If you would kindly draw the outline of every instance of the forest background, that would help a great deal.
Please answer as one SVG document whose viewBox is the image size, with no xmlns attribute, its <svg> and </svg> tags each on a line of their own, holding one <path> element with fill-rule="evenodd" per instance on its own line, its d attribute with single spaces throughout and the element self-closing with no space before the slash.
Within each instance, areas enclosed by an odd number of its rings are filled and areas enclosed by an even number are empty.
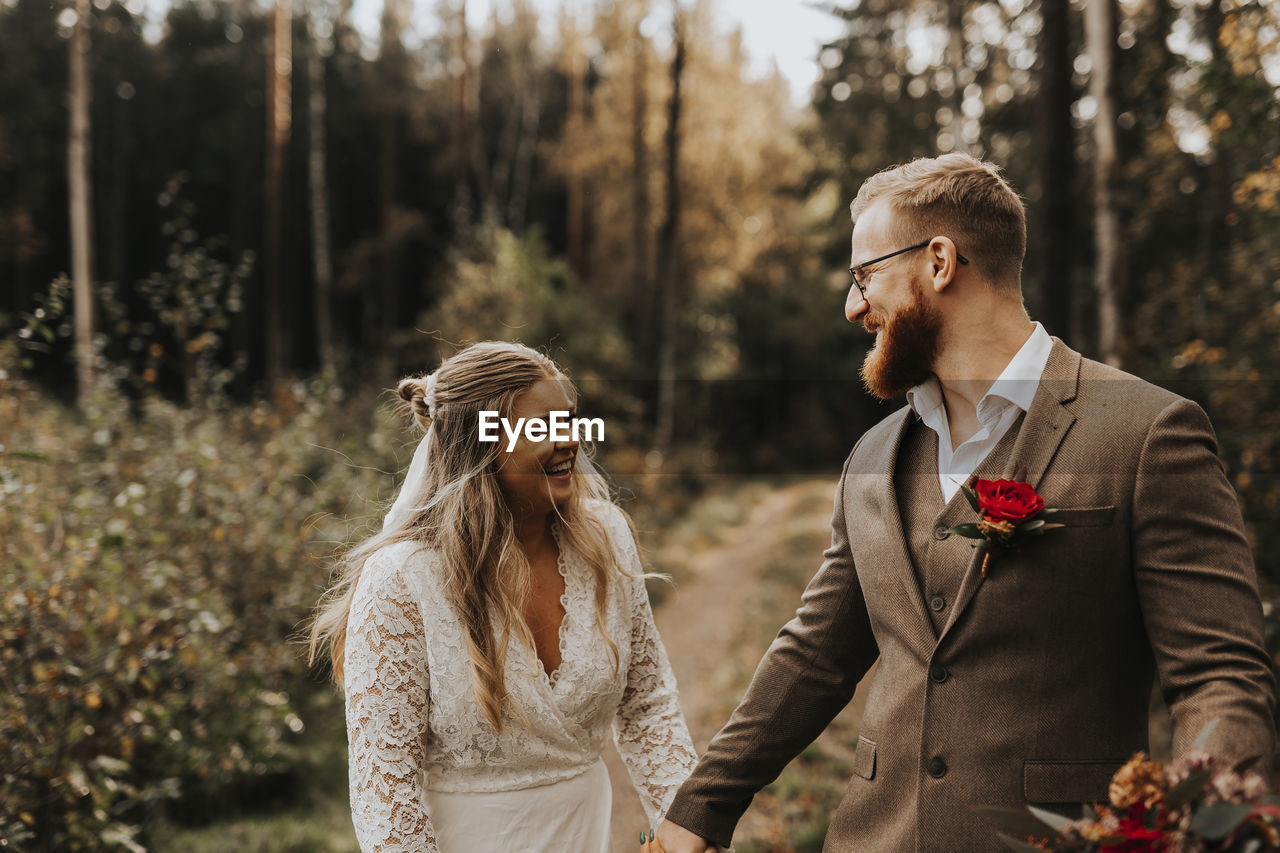
<svg viewBox="0 0 1280 853">
<path fill-rule="evenodd" d="M 0 0 L 0 836 L 15 850 L 146 849 L 166 830 L 306 797 L 342 745 L 338 697 L 288 643 L 326 581 L 334 551 L 372 529 L 414 442 L 383 389 L 475 339 L 515 339 L 549 351 L 581 385 L 584 413 L 607 421 L 600 457 L 644 529 L 661 529 L 711 488 L 835 471 L 859 434 L 889 410 L 863 393 L 856 372 L 871 339 L 845 322 L 850 198 L 870 173 L 914 157 L 962 149 L 999 163 L 1026 198 L 1031 230 L 1024 285 L 1029 313 L 1076 348 L 1199 400 L 1217 427 L 1224 464 L 1239 493 L 1272 621 L 1280 564 L 1280 349 L 1280 11 L 1276 4 L 1213 0 L 1008 0 L 972 2 L 853 0 L 825 5 L 844 33 L 822 49 L 809 104 L 795 107 L 783 78 L 753 73 L 739 34 L 716 27 L 710 0 L 597 0 L 542 15 L 524 0 L 499 5 L 482 27 L 468 26 L 464 0 L 431 3 L 437 26 L 422 36 L 412 0 L 385 0 L 375 36 L 353 27 L 351 2 L 175 2 L 149 31 L 139 0 Z"/>
</svg>

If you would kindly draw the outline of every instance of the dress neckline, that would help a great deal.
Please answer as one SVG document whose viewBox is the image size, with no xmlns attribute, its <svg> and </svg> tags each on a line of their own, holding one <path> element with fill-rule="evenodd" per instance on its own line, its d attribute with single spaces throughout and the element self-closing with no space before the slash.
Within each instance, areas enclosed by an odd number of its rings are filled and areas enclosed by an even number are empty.
<svg viewBox="0 0 1280 853">
<path fill-rule="evenodd" d="M 569 659 L 568 652 L 569 644 L 567 640 L 570 620 L 573 619 L 570 608 L 570 586 L 574 573 L 569 570 L 567 560 L 569 550 L 562 535 L 561 524 L 558 520 L 552 523 L 552 533 L 557 545 L 557 569 L 564 583 L 564 588 L 560 596 L 560 603 L 563 613 L 558 630 L 558 645 L 560 656 L 560 663 L 554 671 L 548 672 L 545 665 L 534 649 L 534 654 L 540 675 L 545 679 L 553 691 L 557 688 Z"/>
</svg>

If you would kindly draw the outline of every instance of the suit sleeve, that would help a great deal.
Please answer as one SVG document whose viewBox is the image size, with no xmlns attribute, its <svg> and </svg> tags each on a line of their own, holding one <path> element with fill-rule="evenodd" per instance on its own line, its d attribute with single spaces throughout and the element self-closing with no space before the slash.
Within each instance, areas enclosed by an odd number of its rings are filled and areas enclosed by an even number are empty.
<svg viewBox="0 0 1280 853">
<path fill-rule="evenodd" d="M 1133 502 L 1133 562 L 1138 592 L 1163 694 L 1173 716 L 1173 755 L 1185 754 L 1208 723 L 1218 721 L 1206 746 L 1209 752 L 1226 760 L 1262 755 L 1259 772 L 1269 773 L 1275 742 L 1276 681 L 1263 641 L 1263 619 L 1254 566 L 1238 503 L 1217 455 L 1217 443 L 1205 413 L 1191 401 L 1179 400 L 1169 405 L 1152 424 L 1140 458 Z"/>
<path fill-rule="evenodd" d="M 691 777 L 684 783 L 667 813 L 667 819 L 723 847 L 729 847 L 735 826 L 757 792 L 778 777 L 784 767 L 814 740 L 851 699 L 859 681 L 879 655 L 853 562 L 846 526 L 843 497 L 849 473 L 851 454 L 837 486 L 833 510 L 831 544 L 824 554 L 824 562 L 805 590 L 797 615 L 782 628 L 757 669 L 747 691 L 727 724 L 713 739 Z"/>
</svg>

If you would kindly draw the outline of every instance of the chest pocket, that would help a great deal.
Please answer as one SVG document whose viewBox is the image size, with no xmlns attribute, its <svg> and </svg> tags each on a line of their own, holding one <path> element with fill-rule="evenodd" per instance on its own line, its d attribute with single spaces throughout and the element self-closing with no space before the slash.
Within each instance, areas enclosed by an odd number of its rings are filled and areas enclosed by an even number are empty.
<svg viewBox="0 0 1280 853">
<path fill-rule="evenodd" d="M 1072 508 L 1061 508 L 1057 512 L 1045 517 L 1046 521 L 1050 523 L 1061 524 L 1068 528 L 1091 527 L 1101 527 L 1108 526 L 1114 523 L 1116 512 L 1116 506 L 1107 506 Z"/>
</svg>

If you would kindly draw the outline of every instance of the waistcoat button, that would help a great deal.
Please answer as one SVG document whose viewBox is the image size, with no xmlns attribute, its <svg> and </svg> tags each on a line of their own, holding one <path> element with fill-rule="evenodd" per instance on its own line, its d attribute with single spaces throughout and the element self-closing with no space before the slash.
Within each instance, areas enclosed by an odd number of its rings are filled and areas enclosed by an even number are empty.
<svg viewBox="0 0 1280 853">
<path fill-rule="evenodd" d="M 948 768 L 946 763 L 941 757 L 935 756 L 929 760 L 927 767 L 929 775 L 934 778 L 939 779 L 946 775 Z"/>
<path fill-rule="evenodd" d="M 940 684 L 946 681 L 949 677 L 949 673 L 945 666 L 938 664 L 934 664 L 929 671 L 929 676 L 932 681 Z"/>
<path fill-rule="evenodd" d="M 932 611 L 939 612 L 943 610 L 946 606 L 946 601 L 941 595 L 933 595 L 929 601 L 929 606 Z"/>
<path fill-rule="evenodd" d="M 950 532 L 945 526 L 939 525 L 933 531 L 934 538 L 938 540 L 945 540 L 950 536 Z"/>
</svg>

